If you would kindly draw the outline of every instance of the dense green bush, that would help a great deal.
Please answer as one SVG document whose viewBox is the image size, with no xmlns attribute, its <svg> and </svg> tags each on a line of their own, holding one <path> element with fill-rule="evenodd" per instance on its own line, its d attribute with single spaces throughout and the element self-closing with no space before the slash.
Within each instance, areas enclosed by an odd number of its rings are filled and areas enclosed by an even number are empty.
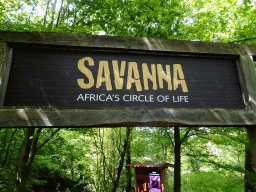
<svg viewBox="0 0 256 192">
<path fill-rule="evenodd" d="M 189 192 L 197 192 L 201 191 L 204 192 L 240 192 L 244 191 L 244 186 L 243 177 L 238 178 L 234 176 L 230 175 L 225 175 L 224 173 L 220 172 L 200 172 L 196 173 L 192 172 L 190 173 L 183 173 L 182 176 L 182 190 L 180 191 Z M 169 191 L 173 191 L 173 177 L 169 179 L 168 183 Z"/>
</svg>

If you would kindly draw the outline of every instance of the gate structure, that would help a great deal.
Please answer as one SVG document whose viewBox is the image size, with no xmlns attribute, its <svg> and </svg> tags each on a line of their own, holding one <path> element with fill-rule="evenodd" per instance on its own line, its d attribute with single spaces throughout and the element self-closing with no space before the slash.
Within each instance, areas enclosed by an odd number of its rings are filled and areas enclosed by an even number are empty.
<svg viewBox="0 0 256 192">
<path fill-rule="evenodd" d="M 245 45 L 157 39 L 122 37 L 34 32 L 15 32 L 1 31 L 0 36 L 0 127 L 68 127 L 73 126 L 82 127 L 151 126 L 248 126 L 256 124 L 256 79 L 253 59 L 256 55 L 256 45 Z"/>
</svg>

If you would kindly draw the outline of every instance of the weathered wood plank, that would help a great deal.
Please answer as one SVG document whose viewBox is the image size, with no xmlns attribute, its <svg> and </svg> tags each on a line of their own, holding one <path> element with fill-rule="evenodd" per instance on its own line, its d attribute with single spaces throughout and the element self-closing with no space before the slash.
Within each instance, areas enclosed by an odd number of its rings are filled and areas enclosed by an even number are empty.
<svg viewBox="0 0 256 192">
<path fill-rule="evenodd" d="M 10 109 L 0 109 L 0 127 L 34 126 L 53 127 L 57 127 L 62 126 L 67 127 L 71 126 L 92 127 L 103 126 L 107 127 L 124 126 L 172 126 L 176 125 L 193 126 L 220 126 L 224 125 L 235 126 L 251 125 L 256 124 L 256 114 L 250 110 L 229 110 L 217 109 L 213 110 L 207 109 L 144 109 L 130 109 L 132 108 L 117 109 L 52 109 L 34 108 L 30 108 Z"/>
<path fill-rule="evenodd" d="M 6 77 L 7 74 L 8 76 L 8 60 L 10 52 L 10 48 L 7 46 L 6 42 L 0 42 L 0 105 L 2 105 L 2 101 L 3 99 L 2 97 L 4 96 L 3 91 L 5 91 L 4 87 L 6 86 L 6 81 L 5 83 Z"/>
<path fill-rule="evenodd" d="M 247 103 L 249 104 L 249 108 L 255 111 L 256 111 L 256 79 L 255 70 L 252 58 L 248 56 L 242 55 L 240 57 L 240 61 L 239 63 L 240 73 L 242 77 L 242 83 L 244 93 L 245 92 L 244 96 L 245 95 Z"/>
<path fill-rule="evenodd" d="M 12 49 L 8 47 L 6 49 L 6 62 L 4 62 L 2 67 L 3 67 L 1 83 L 0 92 L 0 106 L 3 105 L 7 86 L 10 72 L 11 67 L 11 63 L 12 59 L 13 49 Z"/>
<path fill-rule="evenodd" d="M 106 36 L 94 35 L 72 34 L 65 33 L 37 32 L 18 32 L 0 31 L 0 41 L 13 42 L 33 43 L 46 44 L 76 46 L 101 47 L 132 49 L 163 51 L 189 52 L 196 53 L 204 53 L 227 54 L 235 54 L 256 55 L 256 46 L 254 45 L 227 44 L 223 43 L 215 43 L 192 41 L 169 40 L 163 39 L 142 38 L 132 37 L 128 37 Z"/>
</svg>

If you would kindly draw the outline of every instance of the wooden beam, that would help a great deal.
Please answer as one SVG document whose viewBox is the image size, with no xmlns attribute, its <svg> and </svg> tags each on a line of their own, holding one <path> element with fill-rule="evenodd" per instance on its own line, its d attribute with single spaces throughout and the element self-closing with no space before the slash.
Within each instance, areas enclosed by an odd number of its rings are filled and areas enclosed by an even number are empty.
<svg viewBox="0 0 256 192">
<path fill-rule="evenodd" d="M 0 31 L 0 41 L 5 42 L 33 43 L 52 45 L 59 45 L 92 47 L 119 48 L 130 49 L 143 50 L 166 51 L 171 51 L 187 53 L 199 53 L 226 54 L 249 55 L 256 55 L 256 46 L 254 45 L 233 44 L 223 43 L 218 43 L 194 41 L 184 41 L 176 40 L 158 39 L 148 38 L 128 37 L 107 36 L 95 35 L 74 34 L 64 33 L 42 32 L 20 32 Z"/>
<path fill-rule="evenodd" d="M 8 108 L 0 109 L 0 127 L 24 127 L 28 126 L 41 127 L 68 127 L 72 126 L 87 127 L 110 127 L 133 126 L 177 126 L 237 126 L 252 125 L 256 124 L 256 114 L 250 110 L 240 110 L 208 109 L 170 109 L 166 108 L 154 109 L 128 108 L 116 109 L 117 108 L 97 109 L 81 109 L 41 108 L 32 108 L 34 107 L 20 108 L 10 107 Z"/>
</svg>

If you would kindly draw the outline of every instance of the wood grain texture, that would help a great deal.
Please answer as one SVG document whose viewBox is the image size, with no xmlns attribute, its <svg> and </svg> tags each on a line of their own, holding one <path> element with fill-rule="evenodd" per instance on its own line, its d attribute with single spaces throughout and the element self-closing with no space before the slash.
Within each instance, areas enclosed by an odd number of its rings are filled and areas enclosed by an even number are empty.
<svg viewBox="0 0 256 192">
<path fill-rule="evenodd" d="M 8 58 L 9 53 L 10 49 L 7 45 L 6 42 L 0 42 L 0 95 L 2 94 L 2 90 L 4 82 L 6 71 L 7 64 Z"/>
<path fill-rule="evenodd" d="M 6 62 L 5 60 L 6 50 L 6 42 L 0 42 L 0 92 L 2 89 L 2 84 L 4 77 L 6 65 L 5 66 Z"/>
<path fill-rule="evenodd" d="M 22 127 L 26 126 L 45 127 L 68 127 L 72 126 L 89 127 L 111 127 L 134 126 L 177 126 L 175 125 L 184 126 L 237 126 L 252 125 L 256 124 L 256 114 L 250 110 L 229 110 L 191 109 L 136 109 L 132 108 L 116 109 L 111 108 L 105 109 L 45 109 L 41 108 L 34 109 L 31 107 L 28 108 L 13 109 L 0 109 L 0 127 L 15 127 L 19 126 Z"/>
<path fill-rule="evenodd" d="M 253 62 L 250 56 L 256 56 L 256 45 L 246 45 L 215 43 L 181 41 L 175 40 L 122 37 L 84 35 L 36 32 L 24 32 L 26 33 L 14 32 L 0 31 L 0 75 L 1 81 L 5 72 L 8 55 L 10 50 L 7 45 L 17 42 L 24 43 L 32 43 L 50 45 L 60 45 L 84 47 L 117 48 L 136 50 L 164 51 L 190 53 L 217 54 L 229 54 L 240 55 L 240 79 L 242 82 L 245 99 L 247 106 L 247 110 L 229 109 L 205 109 L 157 108 L 153 109 L 137 108 L 112 108 L 90 109 L 77 109 L 57 108 L 35 107 L 0 107 L 0 127 L 26 127 L 30 126 L 39 127 L 68 127 L 72 126 L 87 127 L 108 127 L 131 126 L 231 126 L 235 126 L 256 125 L 256 94 L 255 90 L 256 86 L 256 77 Z"/>
<path fill-rule="evenodd" d="M 252 58 L 252 57 L 244 55 L 240 55 L 240 63 L 239 61 L 240 67 L 239 65 L 240 70 L 239 70 L 242 77 L 240 78 L 243 88 L 242 87 L 244 94 L 246 103 L 249 105 L 249 109 L 251 109 L 254 111 L 256 111 L 256 78 L 254 64 Z"/>
<path fill-rule="evenodd" d="M 144 50 L 167 51 L 183 52 L 202 53 L 229 54 L 246 55 L 252 55 L 256 56 L 256 45 L 247 45 L 218 43 L 214 43 L 194 41 L 187 41 L 173 40 L 159 39 L 147 38 L 129 37 L 107 36 L 93 35 L 73 34 L 63 33 L 41 32 L 18 32 L 0 31 L 0 41 L 12 42 L 33 43 L 45 44 L 62 45 L 74 46 L 97 47 L 105 47 Z"/>
</svg>

